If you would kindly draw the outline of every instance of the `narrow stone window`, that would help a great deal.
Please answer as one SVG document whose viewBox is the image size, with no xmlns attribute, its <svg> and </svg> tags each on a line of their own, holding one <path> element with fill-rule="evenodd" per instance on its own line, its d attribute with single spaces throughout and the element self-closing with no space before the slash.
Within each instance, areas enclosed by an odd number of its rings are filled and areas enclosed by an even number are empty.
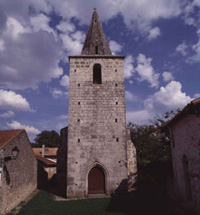
<svg viewBox="0 0 200 215">
<path fill-rule="evenodd" d="M 93 68 L 93 84 L 102 84 L 101 66 L 100 64 L 95 64 Z"/>
<path fill-rule="evenodd" d="M 115 84 L 115 86 L 118 86 L 118 84 Z"/>
<path fill-rule="evenodd" d="M 115 119 L 115 122 L 117 122 L 117 119 Z"/>
<path fill-rule="evenodd" d="M 76 69 L 73 71 L 76 72 Z"/>
<path fill-rule="evenodd" d="M 80 102 L 78 102 L 78 105 L 80 105 Z"/>
<path fill-rule="evenodd" d="M 115 69 L 115 72 L 117 72 L 117 69 Z"/>
<path fill-rule="evenodd" d="M 116 138 L 116 142 L 119 142 L 119 138 Z"/>
<path fill-rule="evenodd" d="M 80 119 L 78 119 L 78 122 L 80 122 Z"/>
<path fill-rule="evenodd" d="M 116 105 L 118 105 L 118 102 L 116 102 Z"/>
<path fill-rule="evenodd" d="M 80 86 L 80 83 L 77 85 Z"/>
<path fill-rule="evenodd" d="M 80 139 L 78 139 L 78 142 L 80 142 Z"/>
<path fill-rule="evenodd" d="M 99 54 L 98 51 L 98 46 L 95 46 L 95 54 Z"/>
</svg>

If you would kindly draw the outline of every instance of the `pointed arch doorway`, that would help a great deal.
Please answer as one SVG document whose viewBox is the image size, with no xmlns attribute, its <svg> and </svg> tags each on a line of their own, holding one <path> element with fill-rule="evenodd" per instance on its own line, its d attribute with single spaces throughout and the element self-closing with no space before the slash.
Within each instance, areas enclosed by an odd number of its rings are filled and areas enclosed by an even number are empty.
<svg viewBox="0 0 200 215">
<path fill-rule="evenodd" d="M 97 166 L 95 166 L 89 171 L 88 178 L 88 194 L 104 194 L 105 192 L 105 174 L 101 167 Z"/>
</svg>

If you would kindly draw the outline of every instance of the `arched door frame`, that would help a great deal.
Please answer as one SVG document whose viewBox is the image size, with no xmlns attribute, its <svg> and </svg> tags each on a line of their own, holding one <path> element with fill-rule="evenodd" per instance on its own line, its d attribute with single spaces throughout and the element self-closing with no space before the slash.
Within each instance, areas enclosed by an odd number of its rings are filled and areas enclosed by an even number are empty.
<svg viewBox="0 0 200 215">
<path fill-rule="evenodd" d="M 88 170 L 86 174 L 86 193 L 88 196 L 88 179 L 89 173 L 91 170 L 93 168 L 97 166 L 102 169 L 103 172 L 105 177 L 105 194 L 107 194 L 108 186 L 108 172 L 105 166 L 102 164 L 96 161 L 96 162 L 93 163 Z"/>
</svg>

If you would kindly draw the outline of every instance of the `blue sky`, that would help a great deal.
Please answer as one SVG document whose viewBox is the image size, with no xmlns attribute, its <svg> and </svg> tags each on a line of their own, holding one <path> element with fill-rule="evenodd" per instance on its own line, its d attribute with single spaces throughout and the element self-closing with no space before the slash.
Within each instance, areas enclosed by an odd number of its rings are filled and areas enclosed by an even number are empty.
<svg viewBox="0 0 200 215">
<path fill-rule="evenodd" d="M 193 99 L 200 97 L 200 0 L 125 0 L 70 0 L 0 0 L 0 129 L 12 129 L 25 128 L 32 141 L 38 133 L 44 130 L 59 130 L 63 127 L 67 126 L 68 108 L 69 71 L 68 56 L 80 54 L 94 7 L 96 7 L 108 41 L 113 54 L 126 56 L 124 65 L 125 79 L 126 101 L 127 122 L 131 121 L 138 124 L 146 123 L 157 114 L 161 115 L 167 111 L 182 108 Z"/>
</svg>

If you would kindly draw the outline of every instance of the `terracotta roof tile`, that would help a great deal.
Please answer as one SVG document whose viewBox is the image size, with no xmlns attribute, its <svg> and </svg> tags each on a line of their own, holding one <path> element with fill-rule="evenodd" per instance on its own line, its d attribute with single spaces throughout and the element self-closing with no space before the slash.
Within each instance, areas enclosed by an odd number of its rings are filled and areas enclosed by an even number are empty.
<svg viewBox="0 0 200 215">
<path fill-rule="evenodd" d="M 52 148 L 48 147 L 45 147 L 45 156 L 57 156 L 57 152 L 58 148 L 56 147 Z M 42 148 L 32 148 L 35 155 L 41 156 L 42 154 Z"/>
<path fill-rule="evenodd" d="M 14 130 L 0 130 L 0 150 L 4 147 L 15 137 L 23 131 L 25 130 L 23 129 L 18 129 Z"/>
<path fill-rule="evenodd" d="M 50 160 L 44 157 L 36 155 L 37 156 L 35 156 L 37 160 L 41 161 L 48 166 L 56 166 L 57 164 L 57 163 Z"/>
</svg>

